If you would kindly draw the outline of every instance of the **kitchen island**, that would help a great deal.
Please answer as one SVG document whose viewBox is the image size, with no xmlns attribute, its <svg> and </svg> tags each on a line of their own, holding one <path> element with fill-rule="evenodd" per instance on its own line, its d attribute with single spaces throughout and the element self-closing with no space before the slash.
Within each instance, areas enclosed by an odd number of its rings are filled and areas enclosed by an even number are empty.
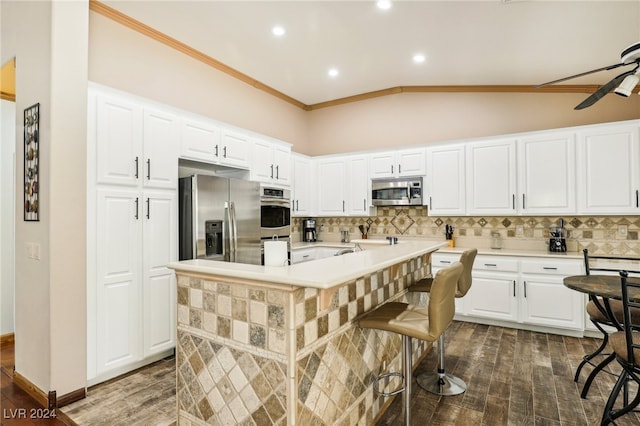
<svg viewBox="0 0 640 426">
<path fill-rule="evenodd" d="M 338 425 L 372 424 L 390 402 L 372 392 L 371 379 L 384 371 L 400 371 L 400 337 L 391 333 L 359 328 L 356 320 L 365 313 L 388 301 L 405 300 L 406 288 L 417 280 L 430 274 L 430 254 L 447 244 L 441 242 L 414 241 L 372 250 L 362 251 L 289 266 L 271 267 L 200 260 L 176 262 L 169 265 L 176 271 L 178 286 L 178 329 L 176 353 L 178 424 L 217 424 L 294 425 L 315 424 Z M 429 344 L 414 339 L 413 360 L 415 365 L 430 348 Z"/>
</svg>

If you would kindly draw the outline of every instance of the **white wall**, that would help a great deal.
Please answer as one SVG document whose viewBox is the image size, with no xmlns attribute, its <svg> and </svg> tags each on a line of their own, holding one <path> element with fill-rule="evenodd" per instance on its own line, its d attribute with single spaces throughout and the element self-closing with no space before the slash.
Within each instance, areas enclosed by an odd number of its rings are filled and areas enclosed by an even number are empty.
<svg viewBox="0 0 640 426">
<path fill-rule="evenodd" d="M 15 367 L 17 372 L 45 393 L 56 391 L 58 398 L 86 386 L 86 150 L 88 18 L 88 1 L 1 1 L 1 63 L 16 56 L 16 95 L 17 127 L 16 158 L 22 160 L 24 153 L 22 138 L 22 111 L 35 103 L 40 103 L 40 162 L 39 166 L 40 188 L 40 220 L 36 222 L 23 222 L 22 202 L 16 202 L 15 253 Z M 21 200 L 24 165 L 22 161 L 16 160 L 16 199 Z M 40 259 L 27 258 L 26 246 L 29 242 L 40 246 Z"/>
<path fill-rule="evenodd" d="M 15 129 L 16 116 L 15 111 L 15 103 L 1 99 L 0 104 L 1 121 L 0 126 L 1 133 L 0 138 L 0 336 L 14 332 L 14 286 L 15 282 L 14 265 L 14 233 L 15 179 L 14 175 L 15 147 L 16 134 Z"/>
</svg>

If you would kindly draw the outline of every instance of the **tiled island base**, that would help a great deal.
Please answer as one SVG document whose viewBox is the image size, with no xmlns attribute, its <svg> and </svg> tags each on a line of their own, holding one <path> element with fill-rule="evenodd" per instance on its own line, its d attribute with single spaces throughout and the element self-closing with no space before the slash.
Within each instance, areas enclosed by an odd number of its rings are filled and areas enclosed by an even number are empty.
<svg viewBox="0 0 640 426">
<path fill-rule="evenodd" d="M 356 321 L 361 315 L 387 301 L 404 299 L 406 287 L 430 273 L 430 252 L 325 290 L 178 271 L 178 326 L 177 373 L 178 424 L 253 425 L 343 425 L 372 424 L 386 406 L 387 399 L 373 394 L 371 381 L 386 366 L 387 371 L 400 371 L 400 337 L 391 333 L 359 328 Z M 429 348 L 426 343 L 414 339 L 414 365 Z"/>
</svg>

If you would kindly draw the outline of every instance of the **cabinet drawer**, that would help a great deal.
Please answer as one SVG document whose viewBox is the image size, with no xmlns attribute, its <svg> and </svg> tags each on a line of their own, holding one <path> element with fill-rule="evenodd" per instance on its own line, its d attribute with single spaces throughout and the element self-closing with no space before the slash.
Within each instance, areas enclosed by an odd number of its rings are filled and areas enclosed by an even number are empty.
<svg viewBox="0 0 640 426">
<path fill-rule="evenodd" d="M 510 259 L 505 259 L 497 257 L 488 257 L 478 256 L 474 263 L 473 269 L 479 271 L 495 271 L 514 272 L 518 272 L 518 260 Z"/>
<path fill-rule="evenodd" d="M 432 257 L 432 268 L 443 268 L 451 266 L 455 262 L 459 261 L 461 255 L 451 254 L 434 254 Z"/>
<path fill-rule="evenodd" d="M 554 260 L 546 261 L 540 260 L 542 261 L 522 261 L 522 273 L 538 274 L 559 275 L 567 276 L 572 275 L 579 275 L 583 273 L 582 262 L 577 261 L 575 262 L 559 262 Z"/>
</svg>

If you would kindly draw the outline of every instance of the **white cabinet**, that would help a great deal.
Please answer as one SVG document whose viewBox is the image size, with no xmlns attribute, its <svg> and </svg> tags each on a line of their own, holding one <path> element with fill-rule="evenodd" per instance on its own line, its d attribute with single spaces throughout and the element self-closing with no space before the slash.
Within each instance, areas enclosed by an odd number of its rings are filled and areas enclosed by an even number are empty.
<svg viewBox="0 0 640 426">
<path fill-rule="evenodd" d="M 368 179 L 368 166 L 367 158 L 363 156 L 354 156 L 346 158 L 347 179 L 345 183 L 347 185 L 346 192 L 346 205 L 347 215 L 360 216 L 369 216 L 369 209 L 371 193 L 370 184 L 370 179 Z"/>
<path fill-rule="evenodd" d="M 512 139 L 470 143 L 466 147 L 467 163 L 466 189 L 467 213 L 474 215 L 512 215 L 516 213 L 516 142 Z"/>
<path fill-rule="evenodd" d="M 367 175 L 368 162 L 366 156 L 337 156 L 316 159 L 317 191 L 317 216 L 368 216 L 370 204 L 370 184 Z"/>
<path fill-rule="evenodd" d="M 577 149 L 578 167 L 578 194 L 579 204 L 578 209 L 580 214 L 638 214 L 640 210 L 639 206 L 640 174 L 640 153 L 638 135 L 638 125 L 604 125 L 586 129 L 578 133 Z"/>
<path fill-rule="evenodd" d="M 563 286 L 563 277 L 582 274 L 582 262 L 578 260 L 565 261 L 561 260 L 540 260 L 523 260 L 521 265 L 522 271 L 521 279 L 522 283 L 521 312 L 521 318 L 523 322 L 532 324 L 579 330 L 584 329 L 584 315 L 585 303 L 583 294 Z"/>
<path fill-rule="evenodd" d="M 297 249 L 291 251 L 291 263 L 294 264 L 306 262 L 311 261 L 316 259 L 316 248 L 305 248 L 303 249 Z"/>
<path fill-rule="evenodd" d="M 560 133 L 553 132 L 522 138 L 518 141 L 518 185 L 519 189 L 518 200 L 520 213 L 528 215 L 571 214 L 576 213 L 575 154 L 575 136 L 574 132 Z"/>
<path fill-rule="evenodd" d="M 170 113 L 147 107 L 128 100 L 99 94 L 97 98 L 96 121 L 96 147 L 97 157 L 96 166 L 98 183 L 134 186 L 142 181 L 145 186 L 159 188 L 175 188 L 177 184 L 178 165 L 177 158 L 177 144 L 179 132 L 177 117 Z"/>
<path fill-rule="evenodd" d="M 249 169 L 252 143 L 248 136 L 240 132 L 228 129 L 206 118 L 193 115 L 183 116 L 181 122 L 180 157 L 187 159 L 243 169 Z"/>
<path fill-rule="evenodd" d="M 298 154 L 292 154 L 291 158 L 293 173 L 291 207 L 291 215 L 299 217 L 310 216 L 314 214 L 313 199 L 315 184 L 314 162 L 309 157 Z"/>
<path fill-rule="evenodd" d="M 370 178 L 377 178 L 411 176 L 421 176 L 425 175 L 426 165 L 424 148 L 419 148 L 415 149 L 408 149 L 396 151 L 383 152 L 371 154 L 369 158 L 370 168 Z"/>
<path fill-rule="evenodd" d="M 259 139 L 254 139 L 253 144 L 253 159 L 251 169 L 251 179 L 257 181 L 282 186 L 289 186 L 291 183 L 290 171 L 291 153 L 290 146 L 286 146 Z"/>
<path fill-rule="evenodd" d="M 426 152 L 427 164 L 427 184 L 429 211 L 430 215 L 465 215 L 465 149 L 464 145 L 448 145 L 446 146 L 428 148 Z"/>
<path fill-rule="evenodd" d="M 547 327 L 572 332 L 584 330 L 585 306 L 585 298 L 583 294 L 569 289 L 563 285 L 563 277 L 583 274 L 583 264 L 581 259 L 554 259 L 546 257 L 526 257 L 478 255 L 475 260 L 472 273 L 472 286 L 464 298 L 456 300 L 456 317 L 461 320 L 512 325 L 521 324 L 520 327 Z M 434 274 L 440 269 L 448 266 L 460 259 L 458 254 L 437 252 L 432 255 L 432 270 Z"/>
<path fill-rule="evenodd" d="M 316 164 L 317 176 L 317 214 L 320 216 L 344 216 L 346 213 L 346 200 L 345 196 L 346 182 L 346 164 L 344 159 L 340 157 L 328 158 L 319 159 Z"/>
</svg>

